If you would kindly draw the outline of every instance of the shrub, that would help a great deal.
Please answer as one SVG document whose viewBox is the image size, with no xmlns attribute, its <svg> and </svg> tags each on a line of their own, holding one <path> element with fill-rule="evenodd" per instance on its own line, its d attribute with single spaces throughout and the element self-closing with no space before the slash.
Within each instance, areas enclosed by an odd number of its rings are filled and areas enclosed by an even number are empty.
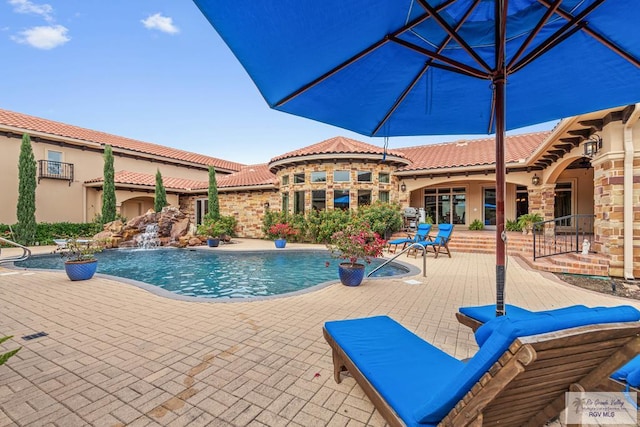
<svg viewBox="0 0 640 427">
<path fill-rule="evenodd" d="M 469 230 L 483 230 L 484 228 L 484 224 L 479 219 L 475 219 L 469 226 Z"/>
<path fill-rule="evenodd" d="M 306 216 L 307 230 L 307 237 L 311 242 L 318 243 L 328 243 L 334 233 L 343 229 L 352 221 L 352 213 L 348 210 L 336 209 L 338 210 L 332 210 L 312 211 Z"/>
<path fill-rule="evenodd" d="M 278 223 L 271 226 L 268 231 L 268 236 L 273 239 L 286 239 L 291 236 L 297 235 L 298 231 L 289 224 L 287 223 Z"/>
<path fill-rule="evenodd" d="M 352 265 L 362 258 L 365 262 L 370 263 L 372 258 L 378 257 L 382 255 L 382 251 L 386 242 L 380 238 L 379 234 L 371 230 L 367 223 L 363 222 L 357 222 L 347 226 L 344 230 L 334 233 L 328 246 L 331 252 L 332 256 L 348 260 Z"/>
<path fill-rule="evenodd" d="M 521 232 L 522 231 L 522 227 L 521 226 L 517 220 L 506 220 L 505 229 L 507 231 L 517 231 Z"/>
<path fill-rule="evenodd" d="M 542 215 L 538 213 L 528 213 L 521 215 L 518 219 L 518 223 L 522 230 L 528 231 L 532 229 L 534 223 L 540 222 L 544 221 Z"/>
<path fill-rule="evenodd" d="M 377 201 L 370 205 L 361 207 L 358 210 L 358 216 L 365 220 L 370 226 L 371 230 L 385 237 L 390 236 L 392 233 L 401 229 L 403 224 L 403 218 L 400 206 L 396 204 L 382 203 L 384 202 Z"/>
</svg>

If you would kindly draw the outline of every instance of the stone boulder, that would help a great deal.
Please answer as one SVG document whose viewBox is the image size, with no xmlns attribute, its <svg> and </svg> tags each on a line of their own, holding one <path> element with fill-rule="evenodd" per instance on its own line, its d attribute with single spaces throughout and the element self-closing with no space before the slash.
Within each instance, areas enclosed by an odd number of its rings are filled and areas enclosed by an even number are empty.
<svg viewBox="0 0 640 427">
<path fill-rule="evenodd" d="M 194 236 L 195 227 L 187 216 L 178 209 L 171 206 L 166 206 L 161 212 L 157 213 L 151 210 L 144 214 L 131 219 L 125 224 L 118 220 L 105 224 L 103 231 L 94 236 L 94 240 L 102 240 L 109 247 L 133 248 L 138 246 L 139 236 L 147 231 L 148 225 L 157 225 L 157 238 L 161 245 L 168 245 L 184 247 L 191 243 L 190 241 Z"/>
</svg>

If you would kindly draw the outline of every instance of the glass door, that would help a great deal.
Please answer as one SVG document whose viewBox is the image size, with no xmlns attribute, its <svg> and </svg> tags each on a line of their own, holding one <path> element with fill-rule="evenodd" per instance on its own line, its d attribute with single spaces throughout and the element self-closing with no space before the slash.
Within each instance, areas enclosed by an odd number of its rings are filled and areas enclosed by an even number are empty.
<svg viewBox="0 0 640 427">
<path fill-rule="evenodd" d="M 495 188 L 484 188 L 483 193 L 483 217 L 485 228 L 495 228 L 496 224 L 496 192 Z"/>
</svg>

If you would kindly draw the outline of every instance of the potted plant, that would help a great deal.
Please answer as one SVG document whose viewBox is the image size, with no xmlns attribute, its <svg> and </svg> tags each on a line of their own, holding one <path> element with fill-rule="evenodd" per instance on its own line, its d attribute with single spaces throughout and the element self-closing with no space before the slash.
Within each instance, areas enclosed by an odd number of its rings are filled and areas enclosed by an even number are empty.
<svg viewBox="0 0 640 427">
<path fill-rule="evenodd" d="M 198 234 L 202 235 L 207 237 L 207 243 L 209 247 L 215 247 L 219 246 L 220 237 L 228 232 L 226 224 L 220 220 L 215 220 L 210 218 L 206 218 L 203 223 L 198 226 L 197 230 Z"/>
<path fill-rule="evenodd" d="M 94 254 L 101 251 L 102 247 L 92 240 L 85 240 L 74 238 L 67 240 L 65 248 L 61 249 L 60 253 L 65 260 L 65 272 L 71 281 L 87 280 L 93 277 L 97 269 L 97 259 Z"/>
<path fill-rule="evenodd" d="M 523 234 L 530 234 L 533 228 L 533 224 L 539 222 L 543 222 L 543 216 L 538 213 L 529 213 L 521 215 L 518 219 L 518 225 L 521 227 Z"/>
<path fill-rule="evenodd" d="M 276 248 L 283 248 L 286 246 L 287 238 L 290 236 L 297 235 L 299 232 L 288 223 L 277 223 L 270 226 L 267 233 L 271 239 L 273 237 Z"/>
<path fill-rule="evenodd" d="M 350 261 L 341 263 L 338 270 L 341 283 L 348 286 L 356 286 L 360 285 L 364 277 L 364 273 L 365 265 L 357 261 L 361 259 L 370 264 L 372 258 L 382 256 L 382 251 L 386 242 L 380 237 L 378 233 L 373 232 L 367 223 L 351 223 L 344 230 L 334 233 L 331 238 L 331 242 L 327 245 L 331 252 L 332 256 Z"/>
</svg>

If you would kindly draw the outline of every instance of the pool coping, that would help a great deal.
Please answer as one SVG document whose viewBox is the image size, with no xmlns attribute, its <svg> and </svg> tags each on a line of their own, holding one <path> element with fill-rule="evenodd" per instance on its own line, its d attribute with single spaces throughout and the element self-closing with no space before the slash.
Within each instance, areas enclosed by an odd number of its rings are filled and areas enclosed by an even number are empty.
<svg viewBox="0 0 640 427">
<path fill-rule="evenodd" d="M 282 294 L 263 296 L 255 296 L 243 298 L 217 298 L 199 297 L 183 295 L 178 294 L 155 285 L 133 279 L 102 273 L 96 273 L 94 277 L 103 278 L 130 285 L 140 288 L 158 296 L 179 301 L 205 303 L 234 303 L 263 301 L 296 296 L 316 291 L 335 284 L 341 284 L 339 279 L 327 281 L 299 290 Z M 365 280 L 371 280 L 396 279 L 410 276 L 414 276 L 420 273 L 420 268 L 396 259 L 392 261 L 409 270 L 405 273 L 391 276 L 371 277 L 365 277 Z M 39 271 L 64 273 L 64 270 L 54 269 L 29 268 L 16 266 L 13 262 L 6 266 L 10 269 L 25 271 Z M 263 253 L 280 252 L 283 250 L 274 248 L 275 249 L 252 249 L 232 251 L 235 253 Z M 163 247 L 160 249 L 169 249 L 207 252 L 213 248 L 203 247 L 191 247 L 185 248 Z M 296 251 L 313 252 L 319 252 L 323 251 L 322 249 L 310 248 L 297 248 Z M 53 254 L 47 253 L 32 255 L 33 258 L 49 256 Z M 381 257 L 380 258 L 386 260 L 391 258 Z M 120 250 L 120 248 L 109 249 L 110 250 Z"/>
</svg>

